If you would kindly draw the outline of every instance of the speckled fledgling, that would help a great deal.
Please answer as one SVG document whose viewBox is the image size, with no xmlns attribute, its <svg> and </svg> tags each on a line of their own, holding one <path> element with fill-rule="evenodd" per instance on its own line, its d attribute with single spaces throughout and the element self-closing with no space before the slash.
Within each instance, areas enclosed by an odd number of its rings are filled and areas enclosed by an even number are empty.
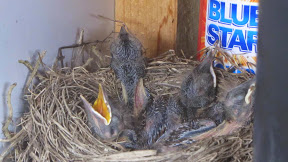
<svg viewBox="0 0 288 162">
<path fill-rule="evenodd" d="M 102 88 L 101 84 L 99 84 L 99 93 L 96 100 L 95 101 L 92 105 L 87 101 L 85 97 L 81 95 L 80 97 L 82 100 L 88 120 L 88 124 L 91 128 L 92 133 L 103 139 L 108 140 L 112 140 L 117 137 L 119 133 L 123 130 L 125 126 L 124 124 L 122 115 L 121 110 L 123 110 L 122 106 L 126 106 L 125 105 L 117 103 L 117 104 L 110 98 L 108 96 L 105 91 L 106 90 Z"/>
<path fill-rule="evenodd" d="M 180 94 L 181 98 L 181 102 L 187 109 L 187 113 L 191 115 L 195 109 L 207 106 L 213 102 L 215 98 L 216 86 L 216 76 L 214 72 L 213 65 L 212 65 L 214 58 L 214 50 L 210 50 L 207 55 L 204 59 L 202 63 L 197 66 L 184 80 L 181 87 L 181 91 Z"/>
<path fill-rule="evenodd" d="M 238 130 L 242 127 L 251 122 L 255 97 L 255 88 L 256 80 L 255 78 L 247 81 L 239 85 L 228 92 L 224 101 L 220 103 L 218 108 L 219 108 L 224 110 L 225 118 L 224 118 L 222 123 L 219 124 L 216 128 L 212 129 L 211 130 L 193 138 L 193 139 L 198 140 L 213 136 L 218 136 L 230 134 Z"/>
<path fill-rule="evenodd" d="M 214 105 L 203 112 L 204 114 L 202 119 L 193 119 L 192 121 L 184 123 L 174 126 L 174 128 L 169 130 L 158 139 L 152 147 L 162 152 L 176 150 L 180 148 L 185 148 L 189 144 L 199 140 L 207 138 L 213 136 L 218 136 L 230 134 L 244 126 L 251 121 L 251 117 L 253 112 L 253 108 L 255 95 L 255 79 L 252 79 L 239 85 L 228 92 L 224 101 L 219 102 Z M 216 124 L 218 125 L 216 128 Z"/>
<path fill-rule="evenodd" d="M 229 91 L 228 92 L 224 100 L 222 101 L 217 102 L 216 104 L 204 111 L 202 116 L 205 116 L 214 120 L 217 124 L 217 125 L 223 122 L 224 120 L 242 123 L 244 121 L 250 121 L 247 119 L 250 119 L 253 111 L 252 109 L 254 104 L 255 92 L 255 85 L 256 81 L 255 78 L 254 78 L 239 85 L 233 88 Z"/>
<path fill-rule="evenodd" d="M 89 127 L 90 127 L 93 134 L 94 135 L 104 140 L 108 141 L 112 141 L 116 142 L 121 145 L 125 148 L 130 149 L 134 149 L 139 148 L 137 141 L 137 135 L 134 129 L 133 125 L 133 121 L 132 114 L 128 114 L 131 112 L 127 112 L 127 105 L 116 98 L 112 98 L 108 96 L 104 88 L 99 83 L 99 93 L 96 100 L 92 105 L 87 101 L 85 97 L 81 95 L 80 97 L 82 100 L 85 111 L 87 116 L 88 122 Z"/>
<path fill-rule="evenodd" d="M 158 149 L 164 147 L 167 143 L 171 144 L 178 141 L 182 140 L 182 138 L 187 138 L 201 132 L 204 132 L 208 130 L 213 128 L 216 124 L 211 120 L 208 122 L 199 122 L 195 120 L 191 122 L 187 122 L 187 117 L 185 113 L 185 108 L 182 104 L 178 96 L 158 96 L 151 105 L 147 105 L 146 112 L 146 124 L 143 131 L 141 133 L 142 147 L 147 148 L 154 148 Z"/>
<path fill-rule="evenodd" d="M 143 82 L 139 82 L 136 89 L 142 89 L 142 91 L 137 91 L 135 96 L 143 96 L 138 98 L 142 98 L 141 101 L 149 100 L 148 102 L 146 101 L 144 105 L 140 117 L 144 117 L 138 121 L 144 125 L 137 124 L 138 127 L 139 139 L 140 146 L 143 148 L 147 148 L 151 147 L 154 142 L 163 134 L 169 129 L 173 128 L 176 125 L 181 123 L 185 120 L 185 116 L 183 106 L 180 106 L 180 101 L 178 97 L 160 96 L 156 96 L 154 101 L 151 96 L 147 96 L 148 93 L 143 94 L 144 87 Z M 144 95 L 139 95 L 139 92 L 140 92 Z"/>
<path fill-rule="evenodd" d="M 142 46 L 139 40 L 131 34 L 127 32 L 124 26 L 122 26 L 119 34 L 117 38 L 113 41 L 111 45 L 110 50 L 112 56 L 111 63 L 110 65 L 113 70 L 114 71 L 117 78 L 121 81 L 123 96 L 123 98 L 126 104 L 133 105 L 135 88 L 140 78 L 143 78 L 145 74 L 145 66 L 146 68 L 145 61 L 143 55 Z"/>
<path fill-rule="evenodd" d="M 223 102 L 226 118 L 227 121 L 235 121 L 238 123 L 244 123 L 250 121 L 253 111 L 254 102 L 255 98 L 255 90 L 256 78 L 253 78 L 241 84 L 229 91 L 224 102 Z"/>
<path fill-rule="evenodd" d="M 177 94 L 173 96 L 156 96 L 153 102 L 149 102 L 145 107 L 145 117 L 144 121 L 145 125 L 142 131 L 140 128 L 139 138 L 141 147 L 145 148 L 158 147 L 153 144 L 160 139 L 160 142 L 156 142 L 159 144 L 159 147 L 162 147 L 163 142 L 165 143 L 174 142 L 181 139 L 182 134 L 186 138 L 187 138 L 201 132 L 204 132 L 215 127 L 215 123 L 211 120 L 207 119 L 204 120 L 210 122 L 200 122 L 196 121 L 193 117 L 189 116 L 190 120 L 187 119 L 186 108 Z M 138 90 L 139 87 L 144 87 L 143 83 L 136 86 Z M 171 138 L 166 139 L 169 135 Z"/>
</svg>

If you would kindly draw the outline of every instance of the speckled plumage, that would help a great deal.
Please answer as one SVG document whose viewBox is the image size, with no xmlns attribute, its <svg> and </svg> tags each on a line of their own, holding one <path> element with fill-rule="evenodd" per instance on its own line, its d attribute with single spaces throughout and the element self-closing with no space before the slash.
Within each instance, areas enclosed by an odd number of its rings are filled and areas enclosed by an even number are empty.
<svg viewBox="0 0 288 162">
<path fill-rule="evenodd" d="M 112 56 L 117 60 L 122 61 L 134 61 L 138 59 L 138 58 L 142 56 L 142 45 L 140 41 L 135 37 L 127 32 L 124 26 L 122 26 L 120 32 L 118 36 L 112 43 L 110 48 Z"/>
<path fill-rule="evenodd" d="M 212 64 L 214 57 L 214 56 L 211 50 L 208 53 L 208 54 L 201 64 L 196 67 L 185 79 L 182 84 L 181 89 L 180 95 L 181 97 L 181 101 L 184 105 L 188 109 L 198 108 L 208 106 L 215 98 L 216 80 L 216 76 L 213 69 Z"/>
<path fill-rule="evenodd" d="M 115 73 L 117 78 L 119 79 L 124 86 L 128 97 L 128 102 L 129 104 L 133 104 L 133 99 L 136 85 L 140 78 L 144 77 L 145 75 L 145 65 L 144 60 L 140 59 L 134 62 L 121 62 L 115 61 L 111 62 L 111 66 Z"/>
<path fill-rule="evenodd" d="M 161 97 L 157 97 L 152 104 L 153 105 L 148 105 L 146 108 L 146 122 L 142 136 L 144 144 L 149 146 L 153 144 L 165 131 L 167 127 L 167 122 L 166 124 L 167 119 L 166 106 L 167 98 L 166 98 L 162 96 Z"/>
<path fill-rule="evenodd" d="M 222 102 L 219 102 L 217 103 L 211 107 L 209 108 L 207 112 L 205 112 L 206 117 L 211 119 L 218 125 L 224 121 L 226 117 L 225 114 L 224 106 Z"/>
<path fill-rule="evenodd" d="M 148 147 L 154 148 L 161 152 L 176 150 L 180 148 L 184 148 L 187 147 L 187 144 L 193 143 L 195 138 L 199 139 L 202 133 L 208 132 L 224 121 L 224 120 L 233 122 L 236 126 L 240 126 L 244 124 L 249 121 L 253 112 L 252 107 L 253 109 L 254 100 L 255 78 L 248 81 L 239 85 L 228 92 L 226 97 L 223 102 L 219 102 L 208 108 L 203 111 L 202 116 L 197 116 L 198 119 L 193 119 L 187 122 L 181 121 L 177 117 L 177 115 L 173 117 L 178 111 L 174 110 L 180 110 L 181 102 L 175 102 L 178 100 L 172 100 L 166 105 L 167 111 L 162 111 L 165 115 L 165 119 L 168 119 L 169 114 L 172 118 L 163 122 L 166 129 L 159 138 L 159 132 L 156 140 L 154 139 L 153 143 Z M 227 128 L 219 129 L 219 133 L 225 134 L 225 130 L 229 132 L 229 129 L 236 129 L 230 123 L 231 127 Z M 176 107 L 172 109 L 174 111 L 168 111 L 170 107 Z M 168 124 L 170 120 L 172 122 L 170 128 Z M 159 119 L 159 115 L 155 119 Z M 173 122 L 174 121 L 179 121 L 181 122 Z M 154 130 L 158 130 L 155 127 Z M 217 135 L 218 131 L 215 132 Z M 203 138 L 206 136 L 204 134 Z"/>
<path fill-rule="evenodd" d="M 142 137 L 143 146 L 148 148 L 152 146 L 154 142 L 168 130 L 173 128 L 177 125 L 184 122 L 186 118 L 185 113 L 184 107 L 181 105 L 178 97 L 158 96 L 154 101 L 154 102 L 149 105 L 147 105 L 146 110 L 146 116 L 144 130 L 140 133 Z"/>
<path fill-rule="evenodd" d="M 254 102 L 255 94 L 255 86 L 256 82 L 255 78 L 250 80 L 249 80 L 239 85 L 228 92 L 224 101 L 220 102 L 221 103 L 218 108 L 223 108 L 225 116 L 222 123 L 220 124 L 215 128 L 209 131 L 199 135 L 193 137 L 194 140 L 199 140 L 210 137 L 214 137 L 232 134 L 236 131 L 238 131 L 244 126 L 251 122 L 253 111 Z"/>
<path fill-rule="evenodd" d="M 178 147 L 182 145 L 189 144 L 194 142 L 193 137 L 209 130 L 215 127 L 216 125 L 212 120 L 206 119 L 202 119 L 198 120 L 194 120 L 189 122 L 183 123 L 176 125 L 171 129 L 167 130 L 153 145 L 153 149 L 154 147 L 162 152 L 166 150 L 169 150 L 178 149 L 174 147 Z"/>
<path fill-rule="evenodd" d="M 123 84 L 127 94 L 128 103 L 133 105 L 133 99 L 136 85 L 140 78 L 143 78 L 145 74 L 145 62 L 144 58 L 142 54 L 142 46 L 139 40 L 135 37 L 127 32 L 124 26 L 122 26 L 119 34 L 117 38 L 113 41 L 111 45 L 110 50 L 112 57 L 110 66 L 114 71 L 116 76 L 121 82 Z"/>
<path fill-rule="evenodd" d="M 256 78 L 247 81 L 241 84 L 229 91 L 224 102 L 223 101 L 226 118 L 228 121 L 231 120 L 238 122 L 241 122 L 246 121 L 251 118 L 252 112 L 253 114 L 253 109 L 255 97 L 255 90 Z"/>
<path fill-rule="evenodd" d="M 168 101 L 166 110 L 167 116 L 167 127 L 168 129 L 172 129 L 174 126 L 187 121 L 186 111 L 185 108 L 181 102 L 179 98 L 179 96 L 175 96 L 172 98 L 171 96 Z"/>
</svg>

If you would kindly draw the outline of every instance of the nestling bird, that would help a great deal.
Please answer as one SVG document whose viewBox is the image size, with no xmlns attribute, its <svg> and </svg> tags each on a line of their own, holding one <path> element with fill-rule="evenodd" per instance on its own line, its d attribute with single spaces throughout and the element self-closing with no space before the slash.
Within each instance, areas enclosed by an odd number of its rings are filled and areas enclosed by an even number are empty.
<svg viewBox="0 0 288 162">
<path fill-rule="evenodd" d="M 93 107 L 82 95 L 81 97 L 87 114 L 89 126 L 90 124 L 93 132 L 103 139 L 112 140 L 116 138 L 129 147 L 134 147 L 133 144 L 137 138 L 133 127 L 137 124 L 137 119 L 145 104 L 144 99 L 142 94 L 146 94 L 146 89 L 136 89 L 137 82 L 143 82 L 140 78 L 144 77 L 145 73 L 145 63 L 144 58 L 142 55 L 142 46 L 139 40 L 131 34 L 127 32 L 124 26 L 122 26 L 119 35 L 111 44 L 110 50 L 112 57 L 110 65 L 116 76 L 121 82 L 124 102 L 108 97 L 105 91 L 101 85 L 99 85 L 99 92 L 97 100 L 94 102 Z"/>
<path fill-rule="evenodd" d="M 139 117 L 135 128 L 137 133 L 138 133 L 139 145 L 140 148 L 149 148 L 166 130 L 168 128 L 174 124 L 173 122 L 177 123 L 178 122 L 182 122 L 183 118 L 182 116 L 184 111 L 175 109 L 167 109 L 167 102 L 173 103 L 169 101 L 169 97 L 162 96 L 158 96 L 154 99 L 146 89 L 144 86 L 142 78 L 141 78 L 136 87 L 135 96 L 135 106 Z M 174 113 L 173 115 L 172 110 Z"/>
<path fill-rule="evenodd" d="M 215 127 L 215 123 L 211 120 L 195 120 L 192 122 L 187 122 L 187 117 L 185 113 L 185 108 L 181 102 L 181 101 L 177 95 L 175 96 L 157 96 L 152 102 L 148 102 L 144 110 L 146 115 L 145 116 L 145 123 L 144 127 L 140 133 L 139 139 L 141 147 L 146 148 L 155 148 L 157 149 L 163 146 L 164 143 L 172 143 L 182 139 L 183 138 L 187 138 L 200 133 L 200 132 L 204 132 Z M 137 88 L 143 87 L 143 83 L 137 84 Z"/>
<path fill-rule="evenodd" d="M 232 133 L 251 122 L 255 97 L 255 88 L 256 80 L 255 78 L 247 81 L 241 84 L 229 91 L 224 101 L 218 105 L 219 107 L 217 108 L 224 110 L 224 117 L 223 122 L 213 129 L 200 135 L 193 138 L 194 140 L 198 140 L 213 136 L 218 136 L 230 134 Z M 216 117 L 211 117 L 214 118 L 221 118 L 217 117 L 218 113 L 215 113 Z M 215 111 L 217 111 L 216 108 Z"/>
<path fill-rule="evenodd" d="M 216 94 L 215 96 L 216 88 L 216 76 L 213 67 L 213 62 L 215 54 L 215 50 L 210 50 L 207 55 L 204 59 L 202 63 L 197 66 L 185 79 L 182 83 L 180 94 L 181 104 L 182 102 L 187 109 L 187 111 L 188 115 L 193 116 L 193 111 L 194 111 L 198 108 L 200 108 L 208 106 L 214 101 Z"/>
<path fill-rule="evenodd" d="M 164 134 L 153 144 L 153 148 L 157 148 L 161 152 L 169 151 L 173 151 L 178 149 L 187 147 L 187 145 L 196 141 L 210 137 L 212 137 L 231 134 L 232 133 L 244 126 L 251 121 L 251 116 L 253 112 L 254 98 L 255 92 L 255 78 L 248 81 L 239 85 L 228 92 L 224 101 L 223 102 L 219 102 L 208 109 L 202 117 L 205 117 L 202 119 L 193 119 L 192 121 L 174 126 L 174 128 L 169 130 Z M 216 124 L 218 125 L 216 128 Z"/>
<path fill-rule="evenodd" d="M 194 117 L 192 113 L 186 114 L 187 112 L 191 112 L 194 108 L 198 108 L 209 105 L 213 101 L 215 97 L 216 81 L 216 76 L 212 64 L 214 57 L 214 51 L 210 50 L 207 56 L 201 64 L 197 66 L 187 78 L 183 81 L 181 89 L 179 96 L 166 97 L 160 96 L 156 97 L 153 102 L 149 102 L 144 109 L 146 114 L 145 119 L 145 126 L 141 134 L 141 138 L 143 147 L 151 147 L 158 139 L 161 136 L 167 131 L 172 130 L 177 134 L 190 134 L 197 129 L 204 131 L 212 128 L 216 125 L 213 121 L 209 121 L 207 125 L 204 124 L 197 128 L 191 123 L 195 122 Z M 144 87 L 143 84 L 138 84 L 137 87 Z M 186 122 L 190 122 L 190 128 L 188 125 Z M 176 129 L 181 127 L 186 129 Z"/>
<path fill-rule="evenodd" d="M 80 98 L 82 99 L 87 117 L 88 119 L 88 123 L 91 128 L 93 134 L 95 134 L 101 138 L 107 140 L 112 140 L 117 137 L 120 132 L 124 129 L 124 125 L 123 120 L 121 113 L 121 107 L 122 105 L 118 103 L 113 103 L 113 102 L 107 95 L 101 84 L 99 84 L 99 89 L 98 96 L 92 106 L 88 101 L 87 101 L 85 97 L 81 95 Z M 116 104 L 119 107 L 117 108 L 116 109 Z"/>
<path fill-rule="evenodd" d="M 139 40 L 131 34 L 128 33 L 124 26 L 122 26 L 120 32 L 118 36 L 111 45 L 110 49 L 112 57 L 111 63 L 110 65 L 114 72 L 117 78 L 121 81 L 123 98 L 126 104 L 130 105 L 134 105 L 134 94 L 136 86 L 140 78 L 143 78 L 145 74 L 145 67 L 146 67 L 144 58 L 142 53 L 142 46 Z M 135 110 L 130 110 L 133 111 Z M 136 113 L 138 112 L 133 112 Z"/>
<path fill-rule="evenodd" d="M 133 114 L 128 114 L 132 112 L 127 111 L 127 107 L 132 106 L 136 107 L 137 111 L 142 118 L 138 118 L 141 120 L 143 117 L 144 109 L 149 102 L 151 102 L 149 92 L 142 86 L 138 86 L 135 90 L 134 105 L 128 105 L 122 102 L 116 98 L 109 97 L 104 89 L 100 83 L 98 96 L 92 106 L 83 95 L 79 95 L 83 102 L 86 114 L 88 119 L 88 123 L 91 128 L 93 134 L 99 137 L 104 140 L 109 141 L 114 141 L 126 148 L 133 149 L 141 148 L 138 145 L 138 136 L 135 132 L 144 127 L 141 127 L 141 122 L 136 121 L 132 118 Z M 143 81 L 141 78 L 138 83 L 143 85 Z"/>
</svg>

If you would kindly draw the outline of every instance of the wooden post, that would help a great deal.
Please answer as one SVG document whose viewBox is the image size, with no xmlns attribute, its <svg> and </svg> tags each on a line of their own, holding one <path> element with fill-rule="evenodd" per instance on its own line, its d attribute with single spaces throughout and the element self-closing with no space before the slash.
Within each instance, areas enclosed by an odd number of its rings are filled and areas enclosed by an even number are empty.
<svg viewBox="0 0 288 162">
<path fill-rule="evenodd" d="M 175 49 L 177 21 L 177 0 L 115 0 L 115 19 L 123 21 L 128 27 L 131 32 L 141 41 L 143 45 L 146 50 L 146 57 L 154 57 L 170 49 Z M 117 22 L 115 25 L 115 30 L 116 32 L 120 30 L 120 26 Z"/>
<path fill-rule="evenodd" d="M 178 54 L 183 50 L 183 51 L 186 56 L 190 56 L 196 53 L 197 51 L 198 28 L 199 20 L 199 10 L 200 0 L 178 0 L 178 20 L 177 31 L 176 46 L 176 50 Z"/>
<path fill-rule="evenodd" d="M 257 68 L 256 99 L 255 111 L 254 136 L 253 147 L 254 145 L 254 162 L 277 162 L 288 161 L 288 153 L 287 149 L 288 143 L 288 131 L 287 127 L 288 119 L 288 86 L 287 82 L 288 78 L 287 71 L 288 67 L 287 62 L 288 59 L 287 50 L 288 22 L 286 13 L 287 9 L 288 1 L 284 0 L 274 1 L 270 1 L 260 0 L 259 17 L 259 34 L 258 32 L 259 39 L 258 43 Z"/>
</svg>

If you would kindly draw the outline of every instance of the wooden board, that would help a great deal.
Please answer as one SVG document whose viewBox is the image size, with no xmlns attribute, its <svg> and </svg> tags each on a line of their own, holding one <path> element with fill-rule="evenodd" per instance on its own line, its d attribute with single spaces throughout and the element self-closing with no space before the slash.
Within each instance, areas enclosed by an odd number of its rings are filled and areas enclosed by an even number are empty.
<svg viewBox="0 0 288 162">
<path fill-rule="evenodd" d="M 177 26 L 177 0 L 115 0 L 115 19 L 123 21 L 128 27 L 131 32 L 141 41 L 143 45 L 146 50 L 146 57 L 154 57 L 170 49 L 175 49 L 176 36 Z M 119 33 L 120 27 L 117 22 L 115 25 L 115 31 Z"/>
<path fill-rule="evenodd" d="M 190 57 L 191 55 L 195 55 L 197 51 L 198 32 L 199 18 L 199 5 L 200 1 L 198 0 L 178 0 L 178 10 L 182 12 L 178 12 L 178 24 L 177 31 L 176 48 L 178 55 L 181 50 L 182 50 L 187 57 Z"/>
</svg>

